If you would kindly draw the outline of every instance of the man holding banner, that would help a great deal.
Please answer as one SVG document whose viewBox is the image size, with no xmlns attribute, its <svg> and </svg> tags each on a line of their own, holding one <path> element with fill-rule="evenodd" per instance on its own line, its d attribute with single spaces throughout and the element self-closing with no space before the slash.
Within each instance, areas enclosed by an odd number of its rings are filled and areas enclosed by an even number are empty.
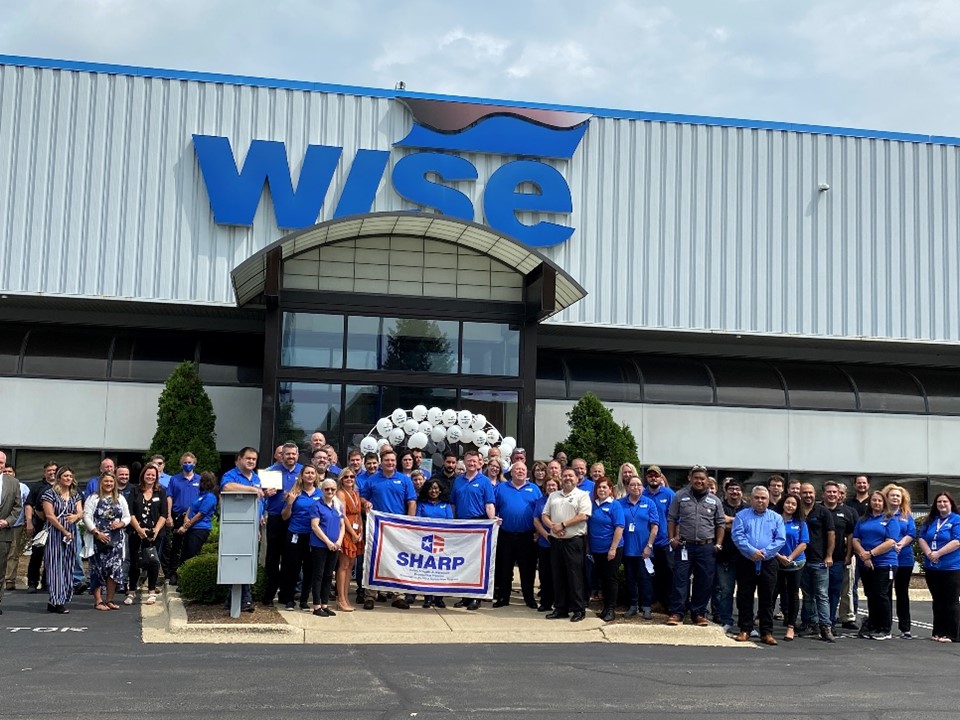
<svg viewBox="0 0 960 720">
<path fill-rule="evenodd" d="M 454 507 L 454 516 L 458 519 L 470 520 L 487 518 L 493 520 L 496 516 L 494 490 L 489 478 L 481 473 L 482 459 L 478 450 L 468 450 L 464 455 L 465 473 L 457 477 L 454 483 L 450 499 Z M 465 597 L 456 603 L 454 607 L 465 607 L 469 610 L 478 610 L 480 606 L 479 598 Z"/>
<path fill-rule="evenodd" d="M 587 521 L 592 512 L 591 499 L 587 493 L 577 488 L 578 478 L 573 469 L 568 467 L 563 470 L 561 476 L 561 490 L 551 494 L 547 501 L 542 514 L 542 524 L 550 529 L 551 539 L 551 565 L 555 589 L 555 609 L 545 617 L 548 619 L 570 618 L 572 623 L 584 620 L 587 600 L 584 584 L 584 569 L 586 546 Z"/>
<path fill-rule="evenodd" d="M 361 495 L 366 502 L 366 509 L 383 513 L 414 516 L 416 512 L 416 494 L 411 478 L 396 471 L 397 459 L 395 450 L 384 448 L 380 457 L 380 470 L 366 478 Z M 378 591 L 365 582 L 363 609 L 373 611 Z M 402 597 L 397 597 L 391 604 L 399 609 L 409 609 L 409 602 Z M 369 564 L 369 543 L 365 557 L 365 567 L 374 570 Z"/>
</svg>

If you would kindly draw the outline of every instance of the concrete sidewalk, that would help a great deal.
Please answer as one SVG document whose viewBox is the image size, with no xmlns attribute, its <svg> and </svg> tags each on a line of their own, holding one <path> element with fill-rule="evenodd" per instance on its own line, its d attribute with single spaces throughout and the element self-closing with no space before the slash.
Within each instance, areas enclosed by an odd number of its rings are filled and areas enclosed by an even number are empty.
<svg viewBox="0 0 960 720">
<path fill-rule="evenodd" d="M 562 620 L 546 620 L 544 616 L 520 603 L 495 609 L 485 603 L 478 612 L 449 607 L 443 610 L 425 609 L 415 605 L 406 611 L 379 604 L 374 611 L 338 612 L 334 618 L 320 618 L 307 611 L 279 611 L 283 624 L 234 624 L 226 614 L 222 624 L 188 624 L 183 602 L 175 591 L 166 585 L 162 602 L 152 606 L 142 605 L 143 642 L 148 643 L 247 643 L 270 644 L 421 644 L 526 643 L 546 644 L 590 643 L 658 644 L 698 646 L 756 647 L 751 643 L 737 643 L 725 635 L 719 626 L 699 627 L 688 625 L 669 627 L 664 624 L 664 615 L 652 621 L 619 620 L 613 623 L 604 623 L 590 610 L 580 624 Z"/>
</svg>

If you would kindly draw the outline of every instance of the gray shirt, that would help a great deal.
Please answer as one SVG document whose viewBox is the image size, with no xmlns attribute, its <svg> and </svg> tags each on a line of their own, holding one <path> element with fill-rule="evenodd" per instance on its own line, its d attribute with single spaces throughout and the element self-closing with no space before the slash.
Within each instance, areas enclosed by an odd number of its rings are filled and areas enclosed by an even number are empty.
<svg viewBox="0 0 960 720">
<path fill-rule="evenodd" d="M 668 519 L 678 526 L 677 534 L 684 541 L 693 542 L 714 541 L 716 537 L 716 528 L 724 526 L 725 519 L 723 507 L 720 498 L 707 491 L 702 498 L 697 498 L 688 486 L 677 492 L 671 503 L 668 512 Z"/>
</svg>

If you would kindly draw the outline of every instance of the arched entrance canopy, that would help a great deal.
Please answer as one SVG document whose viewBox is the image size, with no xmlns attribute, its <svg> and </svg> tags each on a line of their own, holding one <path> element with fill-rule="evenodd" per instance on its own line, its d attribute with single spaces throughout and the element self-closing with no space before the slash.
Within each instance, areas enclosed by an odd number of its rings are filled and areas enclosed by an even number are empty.
<svg viewBox="0 0 960 720">
<path fill-rule="evenodd" d="M 232 279 L 238 306 L 245 305 L 264 293 L 269 284 L 268 268 L 272 258 L 283 261 L 313 249 L 346 241 L 372 237 L 417 238 L 444 242 L 486 256 L 523 276 L 527 302 L 537 320 L 542 320 L 570 306 L 585 296 L 586 292 L 571 276 L 537 251 L 506 235 L 501 234 L 485 226 L 455 218 L 408 212 L 392 212 L 350 216 L 329 221 L 289 234 L 248 258 L 233 270 Z"/>
</svg>

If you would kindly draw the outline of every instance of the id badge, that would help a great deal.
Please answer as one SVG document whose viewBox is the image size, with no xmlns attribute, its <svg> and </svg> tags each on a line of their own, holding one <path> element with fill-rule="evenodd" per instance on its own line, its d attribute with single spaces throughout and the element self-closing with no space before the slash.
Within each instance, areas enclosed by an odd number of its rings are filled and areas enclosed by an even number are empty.
<svg viewBox="0 0 960 720">
<path fill-rule="evenodd" d="M 892 567 L 891 567 L 889 571 L 889 578 L 892 582 L 894 579 L 894 571 Z"/>
<path fill-rule="evenodd" d="M 292 534 L 291 539 L 291 544 L 297 544 L 299 538 L 298 534 Z"/>
<path fill-rule="evenodd" d="M 937 548 L 937 542 L 936 538 L 934 538 L 931 544 L 931 550 L 936 552 Z"/>
<path fill-rule="evenodd" d="M 352 523 L 352 529 L 357 530 L 359 529 L 359 524 L 355 523 Z"/>
<path fill-rule="evenodd" d="M 688 552 L 686 547 L 685 546 L 681 548 L 681 560 L 685 562 L 688 561 Z"/>
<path fill-rule="evenodd" d="M 631 522 L 628 527 L 628 532 L 632 533 L 635 532 L 635 524 L 632 522 Z"/>
</svg>

